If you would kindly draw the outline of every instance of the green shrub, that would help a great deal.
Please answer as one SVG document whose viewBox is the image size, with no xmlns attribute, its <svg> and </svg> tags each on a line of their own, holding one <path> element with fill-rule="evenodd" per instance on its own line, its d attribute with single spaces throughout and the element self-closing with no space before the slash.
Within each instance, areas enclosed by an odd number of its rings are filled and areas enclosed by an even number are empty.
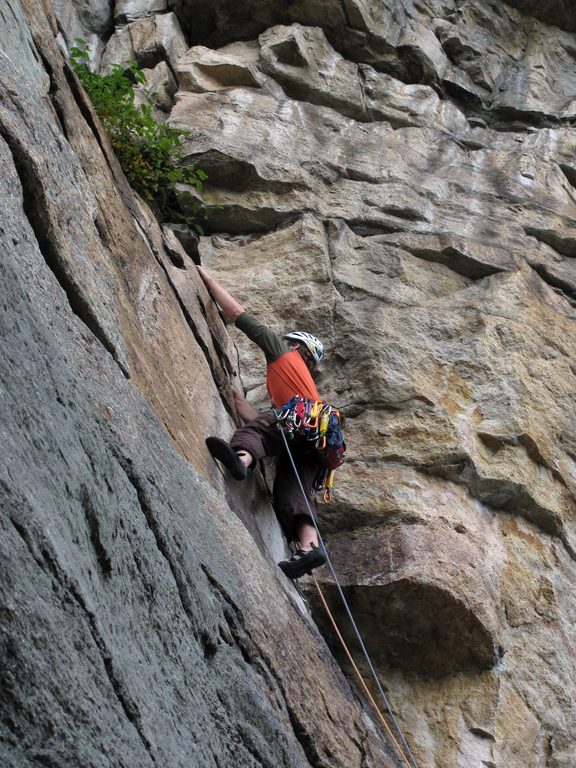
<svg viewBox="0 0 576 768">
<path fill-rule="evenodd" d="M 154 118 L 150 99 L 140 106 L 135 103 L 134 84 L 143 85 L 147 79 L 135 61 L 127 67 L 114 64 L 112 74 L 102 75 L 93 72 L 88 68 L 89 48 L 82 39 L 77 39 L 77 47 L 71 47 L 70 55 L 72 67 L 86 91 L 109 137 L 123 169 L 131 185 L 157 212 L 161 220 L 184 222 L 203 234 L 202 228 L 196 219 L 200 215 L 206 215 L 206 208 L 203 204 L 200 195 L 207 175 L 201 169 L 181 164 L 182 157 L 181 140 L 188 135 L 187 131 L 170 127 Z M 187 208 L 192 213 L 184 214 L 178 205 L 175 187 L 180 184 L 193 186 L 199 196 L 188 193 Z"/>
</svg>

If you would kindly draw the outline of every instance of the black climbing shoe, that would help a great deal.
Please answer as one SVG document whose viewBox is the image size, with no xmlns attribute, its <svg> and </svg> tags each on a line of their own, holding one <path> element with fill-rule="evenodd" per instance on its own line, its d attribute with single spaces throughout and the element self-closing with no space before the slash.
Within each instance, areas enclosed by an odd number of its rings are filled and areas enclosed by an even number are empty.
<svg viewBox="0 0 576 768">
<path fill-rule="evenodd" d="M 289 560 L 281 561 L 278 565 L 289 579 L 297 579 L 306 574 L 310 574 L 312 570 L 321 566 L 326 563 L 327 559 L 323 550 L 318 547 L 313 547 L 310 551 L 298 550 Z"/>
<path fill-rule="evenodd" d="M 232 447 L 225 441 L 217 437 L 210 436 L 205 441 L 207 446 L 212 456 L 223 464 L 230 472 L 235 480 L 244 480 L 248 472 L 247 468 Z"/>
</svg>

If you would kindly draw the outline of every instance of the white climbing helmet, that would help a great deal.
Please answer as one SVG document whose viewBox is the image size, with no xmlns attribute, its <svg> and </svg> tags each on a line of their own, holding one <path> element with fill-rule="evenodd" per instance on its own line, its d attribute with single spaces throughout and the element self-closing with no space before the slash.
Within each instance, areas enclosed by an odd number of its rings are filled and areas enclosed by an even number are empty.
<svg viewBox="0 0 576 768">
<path fill-rule="evenodd" d="M 318 364 L 322 361 L 324 354 L 324 348 L 321 341 L 310 333 L 297 331 L 287 333 L 283 337 L 283 339 L 296 341 L 305 344 L 305 345 L 311 354 L 316 363 Z"/>
</svg>

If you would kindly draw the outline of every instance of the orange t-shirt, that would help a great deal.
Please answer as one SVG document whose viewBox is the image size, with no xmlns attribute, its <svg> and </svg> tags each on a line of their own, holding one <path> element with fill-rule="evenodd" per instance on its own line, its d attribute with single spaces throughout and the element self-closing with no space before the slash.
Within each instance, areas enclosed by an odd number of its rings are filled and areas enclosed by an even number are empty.
<svg viewBox="0 0 576 768">
<path fill-rule="evenodd" d="M 297 350 L 287 352 L 268 364 L 267 369 L 267 390 L 273 405 L 276 409 L 297 395 L 315 401 L 320 399 L 313 379 L 303 359 Z"/>
</svg>

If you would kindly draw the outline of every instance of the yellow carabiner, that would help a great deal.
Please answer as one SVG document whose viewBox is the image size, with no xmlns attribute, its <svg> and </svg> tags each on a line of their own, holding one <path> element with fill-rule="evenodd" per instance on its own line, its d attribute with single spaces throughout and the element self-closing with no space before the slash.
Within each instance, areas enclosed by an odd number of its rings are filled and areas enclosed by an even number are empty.
<svg viewBox="0 0 576 768">
<path fill-rule="evenodd" d="M 318 427 L 318 421 L 323 405 L 322 401 L 315 401 L 311 407 L 310 412 L 308 419 L 307 425 L 312 431 Z"/>
<path fill-rule="evenodd" d="M 318 400 L 313 403 L 311 410 L 311 417 L 318 417 L 320 414 L 322 410 L 323 406 L 323 402 Z"/>
<path fill-rule="evenodd" d="M 324 488 L 323 499 L 325 503 L 329 503 L 331 499 L 331 493 L 333 488 L 334 482 L 334 470 L 330 470 L 326 477 L 324 481 Z"/>
</svg>

